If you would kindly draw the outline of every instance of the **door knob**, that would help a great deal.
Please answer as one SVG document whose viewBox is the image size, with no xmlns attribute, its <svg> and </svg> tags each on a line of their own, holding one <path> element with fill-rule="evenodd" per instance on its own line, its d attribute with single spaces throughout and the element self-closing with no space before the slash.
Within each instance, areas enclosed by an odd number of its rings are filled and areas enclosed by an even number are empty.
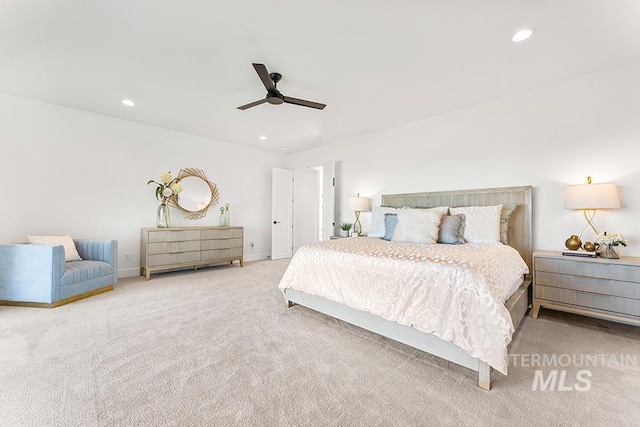
<svg viewBox="0 0 640 427">
<path fill-rule="evenodd" d="M 277 224 L 281 222 L 279 222 L 274 220 L 273 223 L 273 224 Z"/>
</svg>

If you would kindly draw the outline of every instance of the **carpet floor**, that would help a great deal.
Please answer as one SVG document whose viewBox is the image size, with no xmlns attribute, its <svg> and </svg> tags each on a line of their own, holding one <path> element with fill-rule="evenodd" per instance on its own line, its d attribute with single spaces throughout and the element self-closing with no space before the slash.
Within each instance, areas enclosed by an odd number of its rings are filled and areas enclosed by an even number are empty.
<svg viewBox="0 0 640 427">
<path fill-rule="evenodd" d="M 527 317 L 512 340 L 509 375 L 496 374 L 493 388 L 489 393 L 477 387 L 477 373 L 297 305 L 287 310 L 277 286 L 289 260 L 247 262 L 242 269 L 237 264 L 155 275 L 148 282 L 136 277 L 121 280 L 113 291 L 53 309 L 0 307 L 0 426 L 291 426 L 560 425 L 638 425 L 640 418 L 640 328 L 542 309 L 538 320 Z"/>
</svg>

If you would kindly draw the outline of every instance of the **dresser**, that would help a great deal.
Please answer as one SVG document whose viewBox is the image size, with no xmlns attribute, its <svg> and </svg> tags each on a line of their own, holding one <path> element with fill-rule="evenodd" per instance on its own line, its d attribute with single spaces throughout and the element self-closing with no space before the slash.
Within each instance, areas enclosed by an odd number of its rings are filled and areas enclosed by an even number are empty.
<svg viewBox="0 0 640 427">
<path fill-rule="evenodd" d="M 564 256 L 560 252 L 544 251 L 537 251 L 533 253 L 534 283 L 534 290 L 532 317 L 537 318 L 541 307 L 564 311 L 636 325 L 640 325 L 640 257 L 622 257 L 618 259 L 591 258 Z"/>
<path fill-rule="evenodd" d="M 216 263 L 239 261 L 240 266 L 243 267 L 243 227 L 173 227 L 169 228 L 141 228 L 141 254 L 140 259 L 141 273 L 148 281 L 152 272 L 174 269 L 193 267 L 195 271 L 200 266 Z"/>
</svg>

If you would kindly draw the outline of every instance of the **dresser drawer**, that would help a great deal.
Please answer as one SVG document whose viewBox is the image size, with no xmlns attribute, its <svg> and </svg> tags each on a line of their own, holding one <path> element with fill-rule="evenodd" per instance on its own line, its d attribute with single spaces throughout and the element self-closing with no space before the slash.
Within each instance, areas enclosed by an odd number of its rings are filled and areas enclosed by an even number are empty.
<svg viewBox="0 0 640 427">
<path fill-rule="evenodd" d="M 148 267 L 154 267 L 170 265 L 175 264 L 186 264 L 194 262 L 199 262 L 201 259 L 201 254 L 201 251 L 191 252 L 176 253 L 166 254 L 148 255 Z"/>
<path fill-rule="evenodd" d="M 635 299 L 640 299 L 640 284 L 636 283 L 627 282 L 589 277 L 562 274 L 540 271 L 536 271 L 535 277 L 536 291 L 539 285 L 575 290 L 599 294 L 610 295 Z"/>
<path fill-rule="evenodd" d="M 227 229 L 225 228 L 223 229 L 208 229 L 202 230 L 202 240 L 215 239 L 222 239 L 243 238 L 243 228 L 231 228 Z"/>
<path fill-rule="evenodd" d="M 536 285 L 536 298 L 578 306 L 602 310 L 636 316 L 640 316 L 640 301 L 635 299 L 631 299 L 590 293 L 551 287 Z"/>
<path fill-rule="evenodd" d="M 148 238 L 149 242 L 168 242 L 196 240 L 200 240 L 201 238 L 202 231 L 198 229 L 199 230 L 155 230 L 148 233 L 149 237 Z"/>
<path fill-rule="evenodd" d="M 242 247 L 238 248 L 223 249 L 209 250 L 202 250 L 202 261 L 221 259 L 236 258 L 242 257 Z"/>
<path fill-rule="evenodd" d="M 608 279 L 621 281 L 640 282 L 640 266 L 634 265 L 610 264 L 599 260 L 589 261 L 580 261 L 573 258 L 565 260 L 563 259 L 535 258 L 535 268 L 537 275 L 540 272 L 549 272 Z"/>
<path fill-rule="evenodd" d="M 202 250 L 219 249 L 237 248 L 241 248 L 243 244 L 242 238 L 235 238 L 233 239 L 206 240 L 202 240 Z"/>
<path fill-rule="evenodd" d="M 164 254 L 184 252 L 195 251 L 199 251 L 201 248 L 201 240 L 194 240 L 192 241 L 183 241 L 156 243 L 149 243 L 148 248 L 148 255 Z"/>
</svg>

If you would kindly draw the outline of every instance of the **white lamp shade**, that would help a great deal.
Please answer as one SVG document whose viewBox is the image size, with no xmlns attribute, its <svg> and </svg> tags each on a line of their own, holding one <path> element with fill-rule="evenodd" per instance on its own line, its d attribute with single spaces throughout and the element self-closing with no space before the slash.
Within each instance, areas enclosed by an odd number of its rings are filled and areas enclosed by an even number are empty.
<svg viewBox="0 0 640 427">
<path fill-rule="evenodd" d="M 565 204 L 565 209 L 612 209 L 620 207 L 616 184 L 604 183 L 602 184 L 594 184 L 574 185 L 566 187 Z"/>
<path fill-rule="evenodd" d="M 352 211 L 364 212 L 370 210 L 369 205 L 369 199 L 367 198 L 359 197 L 355 197 L 353 198 L 349 198 L 348 203 L 348 209 Z"/>
</svg>

